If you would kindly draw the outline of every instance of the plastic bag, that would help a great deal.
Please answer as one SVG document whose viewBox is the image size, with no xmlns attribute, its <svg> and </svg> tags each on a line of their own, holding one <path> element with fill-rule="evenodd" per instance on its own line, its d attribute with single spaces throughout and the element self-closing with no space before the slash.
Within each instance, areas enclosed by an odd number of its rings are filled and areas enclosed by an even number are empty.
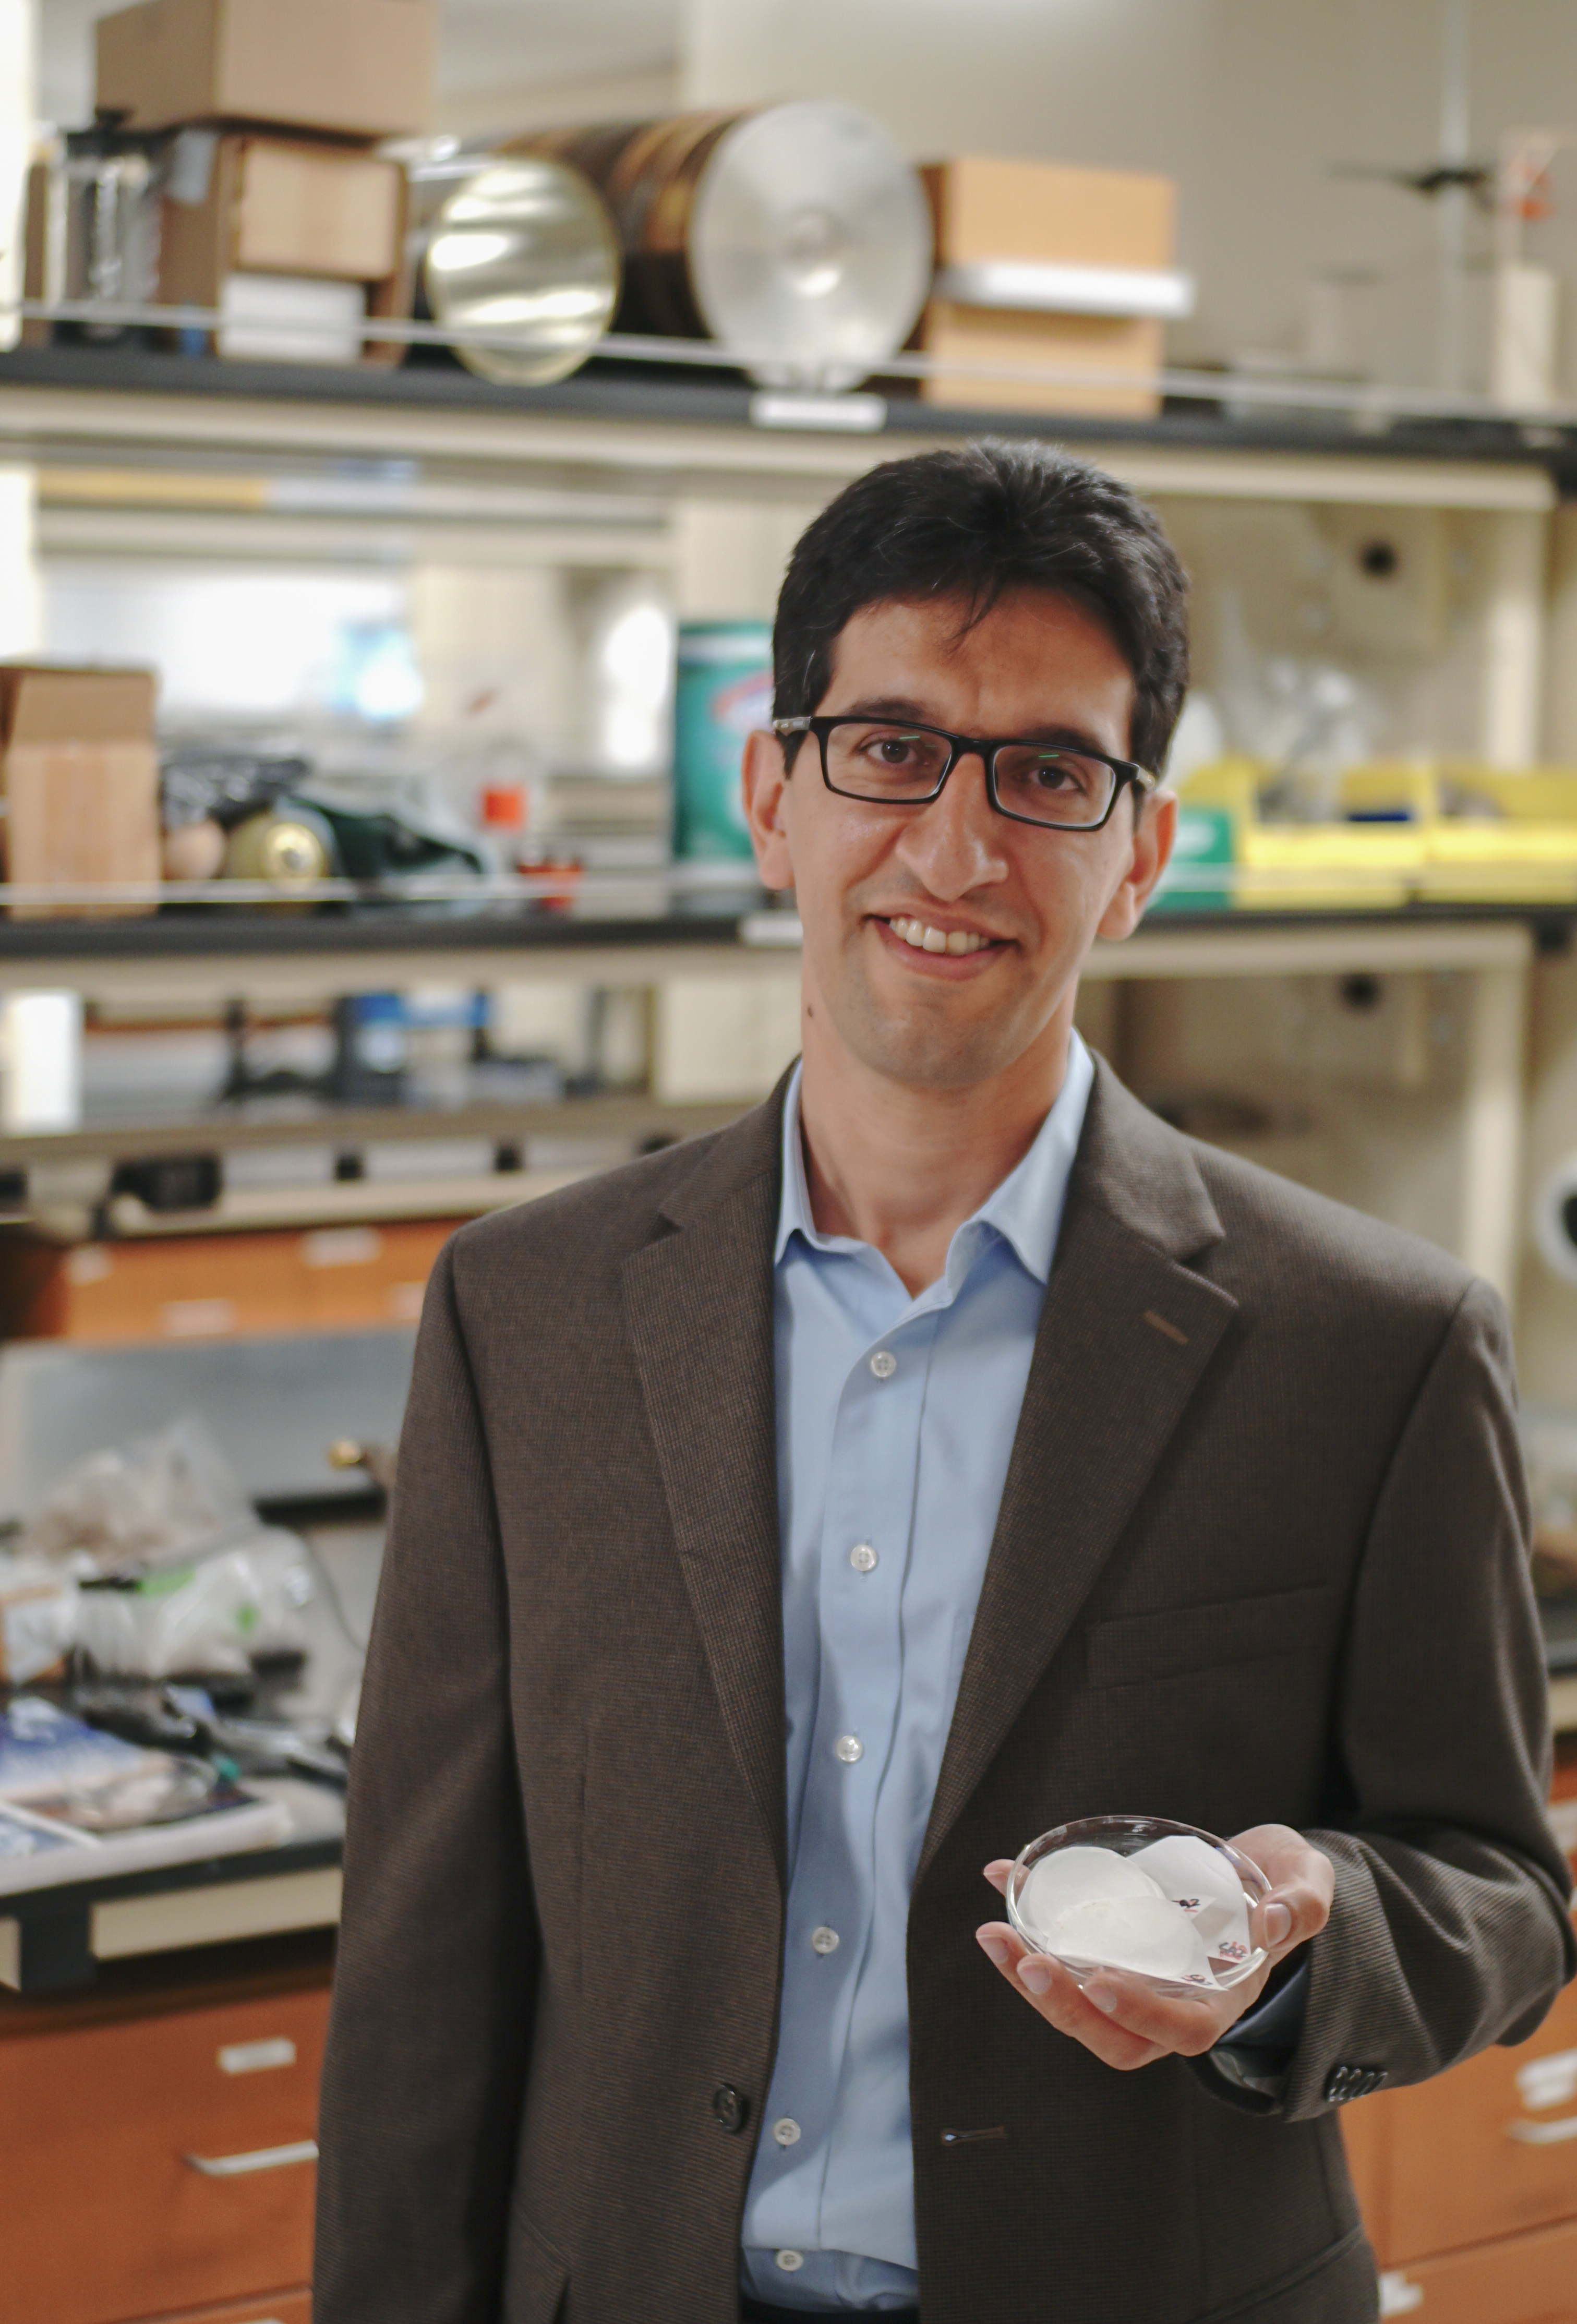
<svg viewBox="0 0 1577 2324">
<path fill-rule="evenodd" d="M 178 1674 L 244 1675 L 257 1659 L 304 1652 L 308 1642 L 301 1612 L 316 1591 L 308 1553 L 294 1535 L 268 1528 L 236 1547 L 222 1549 L 188 1564 L 169 1564 L 134 1578 L 90 1583 L 79 1593 L 77 1616 L 77 1646 L 103 1674 L 163 1679 Z"/>
<path fill-rule="evenodd" d="M 76 1638 L 78 1591 L 75 1576 L 58 1563 L 38 1556 L 15 1557 L 0 1553 L 0 1684 L 20 1686 L 62 1671 Z"/>
<path fill-rule="evenodd" d="M 25 1522 L 19 1545 L 23 1553 L 60 1558 L 77 1553 L 102 1575 L 134 1567 L 158 1568 L 256 1533 L 257 1519 L 210 1433 L 195 1415 L 185 1415 L 164 1430 L 94 1452 L 77 1464 Z"/>
</svg>

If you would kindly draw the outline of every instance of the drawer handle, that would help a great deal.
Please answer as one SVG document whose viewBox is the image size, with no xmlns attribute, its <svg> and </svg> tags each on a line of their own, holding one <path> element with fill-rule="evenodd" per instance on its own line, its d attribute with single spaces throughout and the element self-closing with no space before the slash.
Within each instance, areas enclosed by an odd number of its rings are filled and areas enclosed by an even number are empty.
<svg viewBox="0 0 1577 2324">
<path fill-rule="evenodd" d="M 202 2175 L 212 2178 L 230 2178 L 295 2165 L 315 2163 L 319 2155 L 317 2141 L 309 2139 L 274 2147 L 217 2157 L 207 2157 L 187 2153 L 184 2161 Z"/>
<path fill-rule="evenodd" d="M 1577 2139 L 1577 2115 L 1545 2123 L 1538 2123 L 1519 2119 L 1508 2126 L 1506 2135 L 1517 2142 L 1536 2146 L 1551 2145 Z"/>
</svg>

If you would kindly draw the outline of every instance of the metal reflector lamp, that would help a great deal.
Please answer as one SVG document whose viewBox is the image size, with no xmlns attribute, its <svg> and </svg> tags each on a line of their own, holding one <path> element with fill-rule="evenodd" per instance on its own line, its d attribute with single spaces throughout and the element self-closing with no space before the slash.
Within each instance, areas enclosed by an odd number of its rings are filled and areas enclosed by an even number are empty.
<svg viewBox="0 0 1577 2324">
<path fill-rule="evenodd" d="M 611 323 L 621 291 L 621 263 L 617 239 L 601 196 L 577 171 L 546 158 L 523 157 L 497 161 L 463 180 L 443 203 L 432 229 L 424 258 L 424 286 L 435 319 L 446 326 L 498 334 L 497 345 L 458 340 L 455 351 L 467 366 L 486 380 L 507 384 L 543 384 L 567 376 L 588 356 Z"/>
<path fill-rule="evenodd" d="M 786 385 L 812 377 L 824 386 L 852 386 L 904 345 L 929 290 L 933 225 L 917 173 L 881 126 L 852 107 L 807 100 L 776 106 L 733 122 L 716 143 L 696 182 L 687 236 L 689 276 L 701 321 L 715 339 L 750 353 L 752 374 L 765 385 Z"/>
</svg>

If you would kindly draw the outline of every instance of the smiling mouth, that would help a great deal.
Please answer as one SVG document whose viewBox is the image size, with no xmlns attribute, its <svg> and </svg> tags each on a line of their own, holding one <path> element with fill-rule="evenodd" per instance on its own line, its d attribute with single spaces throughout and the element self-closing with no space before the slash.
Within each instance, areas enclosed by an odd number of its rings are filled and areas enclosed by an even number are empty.
<svg viewBox="0 0 1577 2324">
<path fill-rule="evenodd" d="M 945 931 L 914 918 L 889 918 L 885 923 L 900 941 L 916 950 L 936 954 L 963 957 L 991 948 L 1002 941 L 974 931 L 957 929 Z"/>
</svg>

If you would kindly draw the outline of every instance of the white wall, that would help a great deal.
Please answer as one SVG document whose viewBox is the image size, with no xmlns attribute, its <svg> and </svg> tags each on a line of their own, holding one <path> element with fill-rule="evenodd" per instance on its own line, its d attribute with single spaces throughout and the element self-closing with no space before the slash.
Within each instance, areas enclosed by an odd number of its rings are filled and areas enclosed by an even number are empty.
<svg viewBox="0 0 1577 2324">
<path fill-rule="evenodd" d="M 1358 348 L 1390 376 L 1432 376 L 1434 218 L 1423 199 L 1385 187 L 1333 179 L 1329 164 L 1350 160 L 1418 166 L 1435 155 L 1440 108 L 1440 19 L 1436 0 L 973 0 L 966 9 L 944 0 L 687 0 L 681 80 L 687 101 L 705 105 L 816 95 L 841 97 L 880 116 L 915 159 L 968 151 L 1166 171 L 1182 184 L 1181 259 L 1202 277 L 1199 313 L 1172 337 L 1178 359 L 1302 343 L 1309 276 L 1325 270 L 1373 270 L 1381 284 L 1350 293 Z M 1473 152 L 1491 158 L 1508 125 L 1577 120 L 1577 10 L 1569 0 L 1475 0 L 1471 43 Z M 1563 217 L 1532 230 L 1528 252 L 1561 267 L 1567 280 L 1567 385 L 1577 387 L 1577 156 L 1556 165 Z"/>
<path fill-rule="evenodd" d="M 78 561 L 51 558 L 45 572 L 44 644 L 51 656 L 69 660 L 151 665 L 160 673 L 160 715 L 178 721 L 214 716 L 288 722 L 320 710 L 327 693 L 339 632 L 346 623 L 402 622 L 407 613 L 407 587 L 403 576 L 301 568 L 206 567 L 127 559 Z"/>
</svg>

